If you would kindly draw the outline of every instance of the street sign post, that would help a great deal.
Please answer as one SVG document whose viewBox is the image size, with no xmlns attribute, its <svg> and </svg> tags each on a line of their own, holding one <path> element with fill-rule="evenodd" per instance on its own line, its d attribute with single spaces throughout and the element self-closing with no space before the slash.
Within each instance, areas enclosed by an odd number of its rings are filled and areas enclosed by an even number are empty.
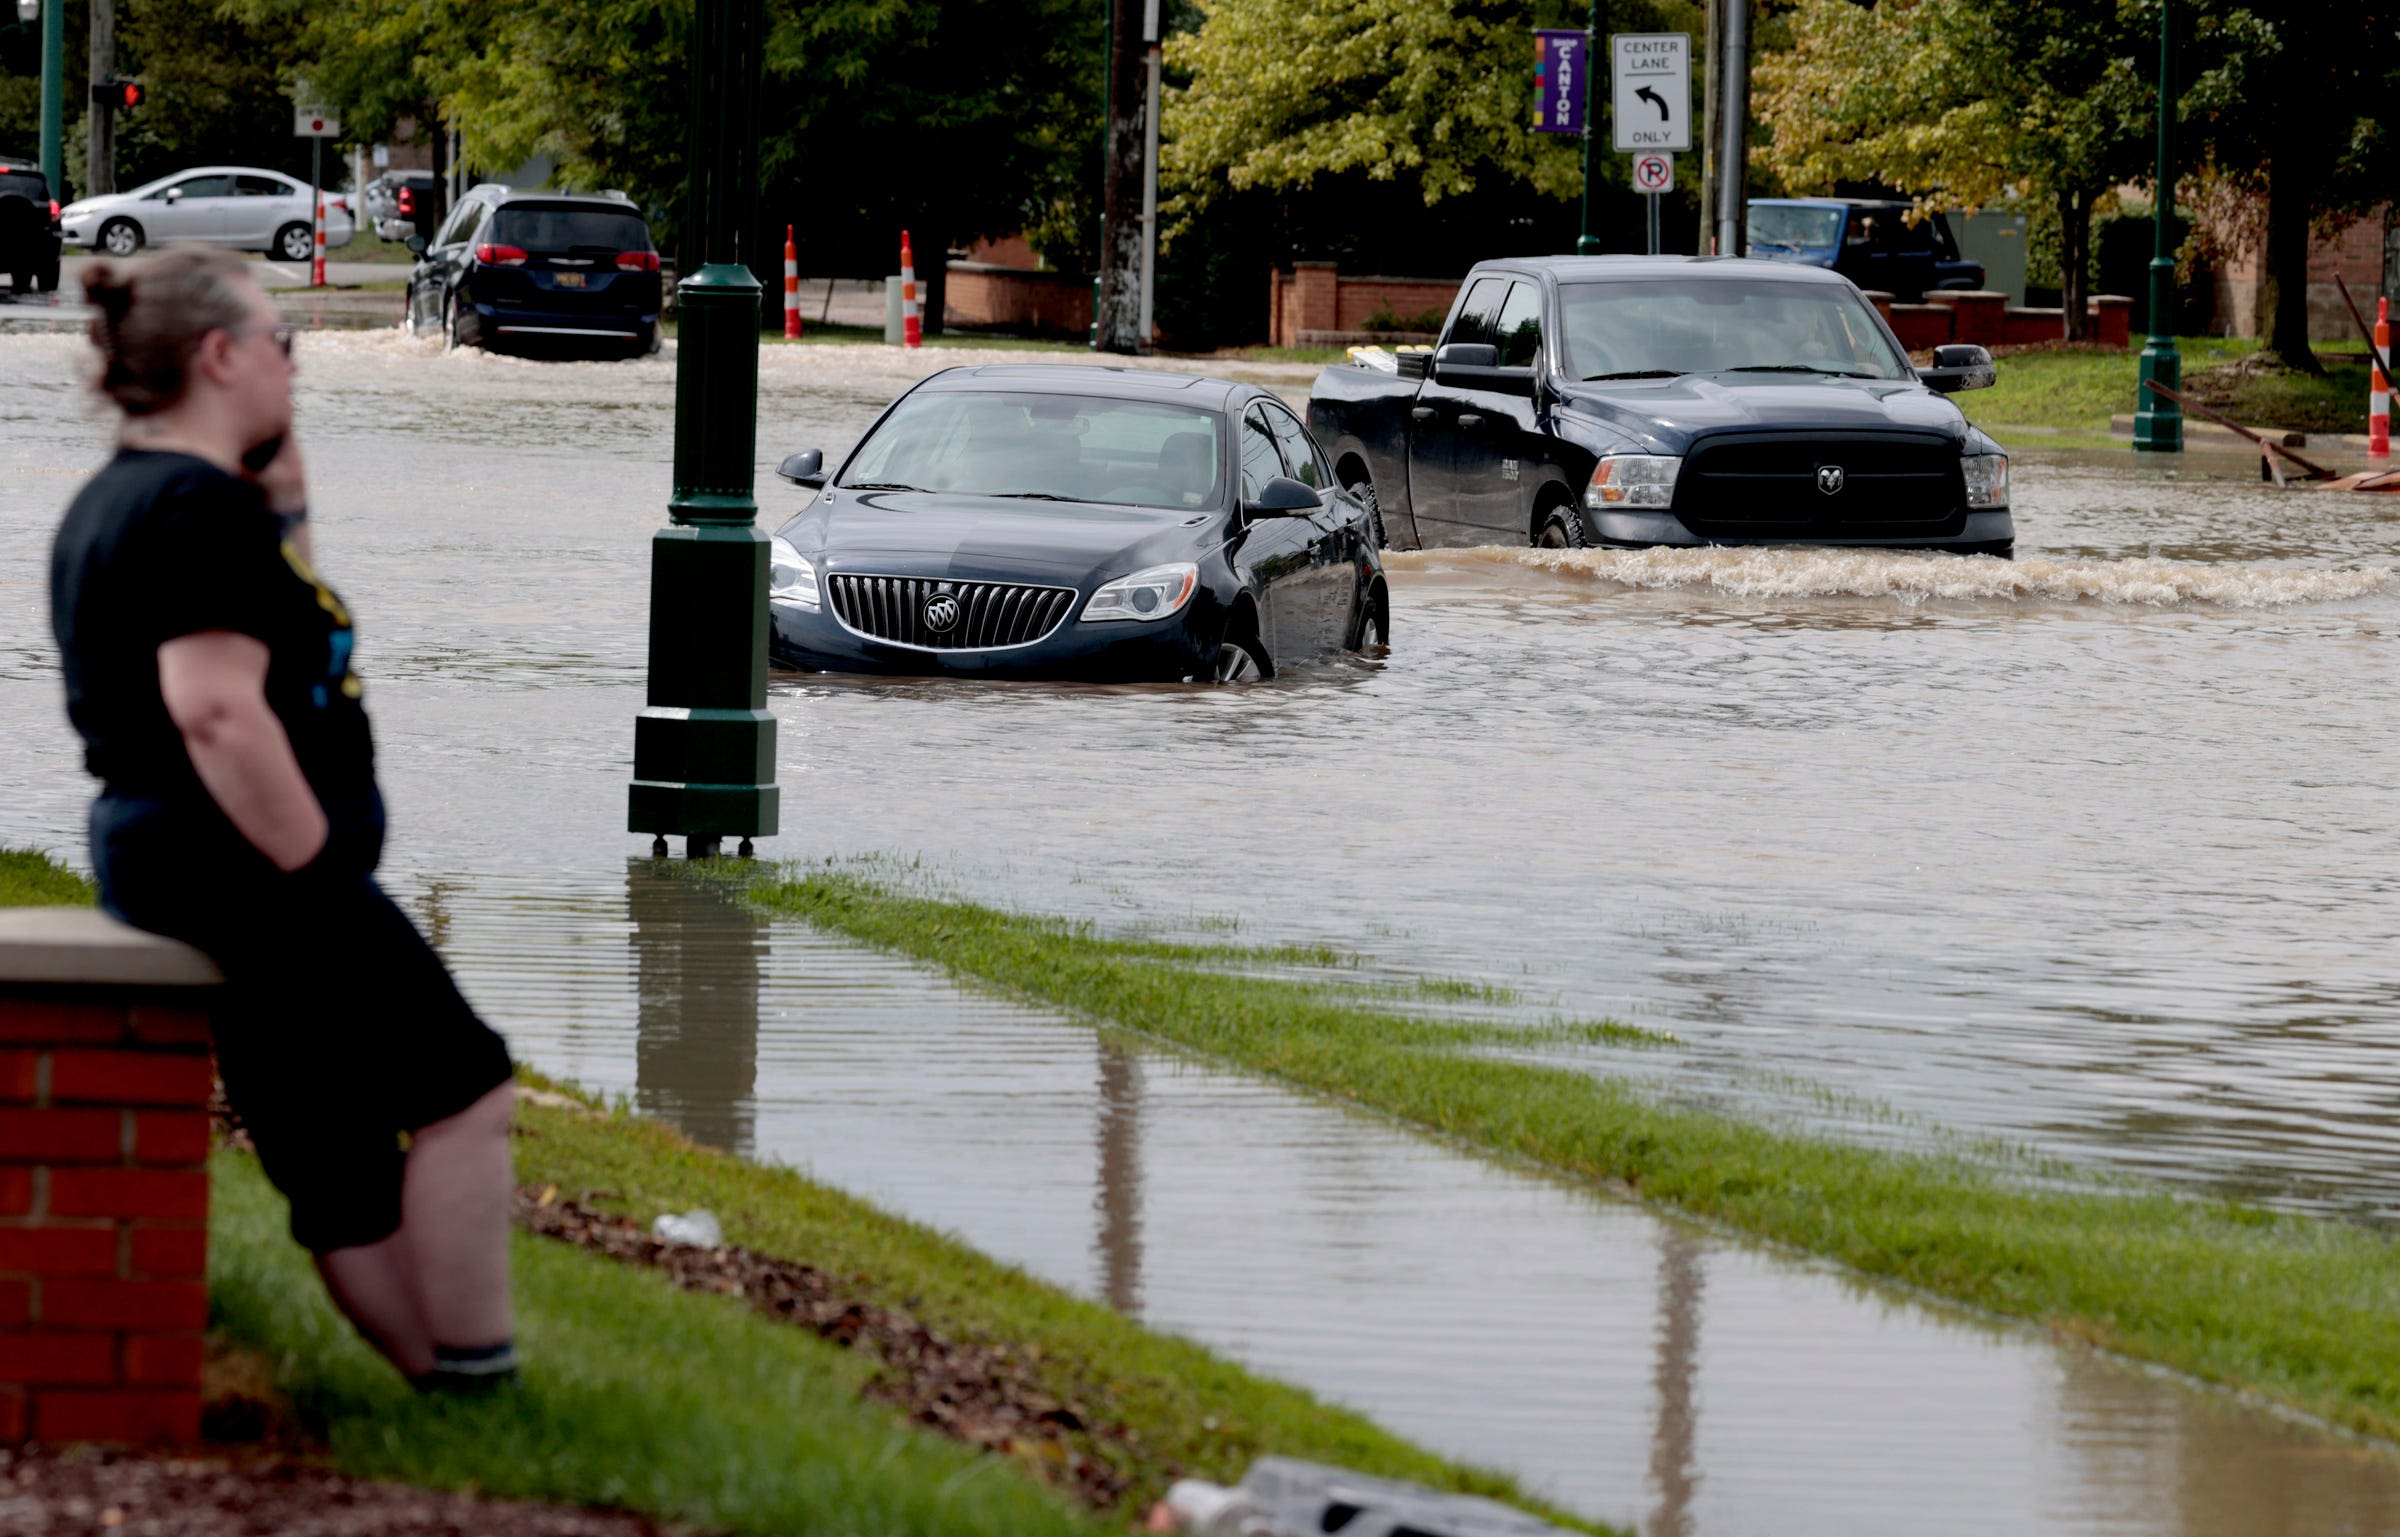
<svg viewBox="0 0 2400 1537">
<path fill-rule="evenodd" d="M 1686 34 L 1614 34 L 1610 37 L 1614 149 L 1626 153 L 1687 151 L 1691 147 L 1690 35 Z"/>
<path fill-rule="evenodd" d="M 1633 186 L 1646 196 L 1647 253 L 1654 256 L 1660 253 L 1662 239 L 1659 197 L 1674 189 L 1674 160 L 1672 155 L 1662 152 L 1645 152 L 1635 156 L 1632 165 Z"/>
<path fill-rule="evenodd" d="M 309 104 L 304 98 L 295 105 L 295 134 L 312 142 L 312 229 L 311 287 L 325 287 L 325 255 L 324 200 L 322 186 L 322 154 L 325 141 L 340 136 L 340 120 L 320 105 Z"/>
</svg>

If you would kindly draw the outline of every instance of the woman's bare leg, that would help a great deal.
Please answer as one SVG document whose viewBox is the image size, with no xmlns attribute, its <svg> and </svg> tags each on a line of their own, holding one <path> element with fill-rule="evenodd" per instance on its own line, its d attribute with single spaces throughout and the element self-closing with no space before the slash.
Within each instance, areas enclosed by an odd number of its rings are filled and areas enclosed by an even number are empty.
<svg viewBox="0 0 2400 1537">
<path fill-rule="evenodd" d="M 454 1116 L 421 1129 L 413 1136 L 402 1187 L 403 1224 L 396 1237 L 405 1241 L 422 1318 L 432 1346 L 464 1351 L 506 1344 L 513 1336 L 508 1250 L 513 1182 L 509 1133 L 515 1087 L 505 1083 Z"/>
<path fill-rule="evenodd" d="M 317 1265 L 331 1297 L 364 1337 L 413 1380 L 435 1368 L 434 1336 L 428 1328 L 419 1295 L 418 1273 L 405 1228 L 376 1243 L 349 1247 L 317 1255 Z"/>
</svg>

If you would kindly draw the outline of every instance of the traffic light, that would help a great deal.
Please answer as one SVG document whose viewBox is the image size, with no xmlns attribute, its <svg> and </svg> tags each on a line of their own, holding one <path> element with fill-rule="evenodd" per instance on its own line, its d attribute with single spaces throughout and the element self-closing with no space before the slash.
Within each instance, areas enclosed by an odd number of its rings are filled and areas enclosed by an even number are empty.
<svg viewBox="0 0 2400 1537">
<path fill-rule="evenodd" d="M 144 87 L 138 80 L 113 76 L 103 81 L 93 83 L 90 88 L 91 98 L 95 105 L 121 110 L 128 110 L 142 106 L 145 94 Z"/>
</svg>

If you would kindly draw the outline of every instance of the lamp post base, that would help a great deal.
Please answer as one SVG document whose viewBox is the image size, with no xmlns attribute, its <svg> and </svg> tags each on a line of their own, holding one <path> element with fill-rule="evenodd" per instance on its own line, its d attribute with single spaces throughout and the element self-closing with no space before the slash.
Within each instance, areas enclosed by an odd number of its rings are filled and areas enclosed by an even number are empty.
<svg viewBox="0 0 2400 1537">
<path fill-rule="evenodd" d="M 2180 357 L 2173 338 L 2153 335 L 2140 355 L 2138 369 L 2139 403 L 2134 421 L 2133 446 L 2137 451 L 2180 452 L 2183 448 L 2184 417 L 2179 405 L 2148 387 L 2153 381 L 2180 391 Z"/>
</svg>

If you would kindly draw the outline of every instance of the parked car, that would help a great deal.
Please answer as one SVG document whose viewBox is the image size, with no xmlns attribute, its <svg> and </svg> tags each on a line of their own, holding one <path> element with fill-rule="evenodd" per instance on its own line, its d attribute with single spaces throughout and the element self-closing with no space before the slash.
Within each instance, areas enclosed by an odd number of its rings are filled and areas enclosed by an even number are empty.
<svg viewBox="0 0 2400 1537">
<path fill-rule="evenodd" d="M 487 182 L 464 195 L 431 241 L 412 235 L 407 242 L 420 258 L 409 279 L 403 325 L 412 335 L 439 334 L 448 347 L 477 346 L 490 350 L 542 340 L 638 356 L 658 349 L 663 288 L 660 258 L 641 212 L 624 195 L 525 191 Z"/>
<path fill-rule="evenodd" d="M 0 271 L 10 276 L 15 296 L 56 290 L 59 284 L 62 241 L 59 207 L 38 165 L 30 162 L 0 157 Z"/>
<path fill-rule="evenodd" d="M 771 542 L 770 657 L 786 666 L 825 671 L 1128 680 L 1246 681 L 1330 653 L 1386 641 L 1390 606 L 1370 509 L 1336 484 L 1326 455 L 1276 396 L 1247 385 L 1140 370 L 1068 365 L 955 368 L 925 379 L 890 406 L 835 473 L 814 448 L 787 456 L 778 474 L 813 494 L 806 509 L 779 527 Z"/>
<path fill-rule="evenodd" d="M 381 173 L 366 184 L 361 193 L 361 205 L 364 215 L 380 238 L 398 243 L 414 233 L 430 240 L 440 224 L 440 184 L 431 171 L 393 170 Z"/>
<path fill-rule="evenodd" d="M 1994 383 L 1996 369 L 1982 347 L 1937 347 L 1930 368 L 1915 368 L 1887 325 L 1850 280 L 1812 267 L 1734 258 L 1577 257 L 1484 262 L 1471 271 L 1433 352 L 1401 355 L 1396 372 L 1339 364 L 1320 374 L 1308 405 L 1309 423 L 1331 452 L 1341 481 L 1375 503 L 1391 540 L 1400 547 L 1531 543 L 1547 547 L 1799 543 L 2009 553 L 2014 545 L 2005 453 L 1945 395 Z"/>
<path fill-rule="evenodd" d="M 314 210 L 310 185 L 280 173 L 256 168 L 215 166 L 179 172 L 124 192 L 77 200 L 61 212 L 67 242 L 118 256 L 128 256 L 148 245 L 182 242 L 205 243 L 267 253 L 272 259 L 292 262 L 309 261 L 314 253 Z M 328 249 L 349 245 L 356 231 L 348 196 L 328 191 L 325 196 L 325 226 Z"/>
<path fill-rule="evenodd" d="M 1987 278 L 1983 264 L 1964 258 L 1945 216 L 1937 211 L 1919 217 L 1912 202 L 1846 198 L 1805 198 L 1797 199 L 1750 199 L 1748 209 L 1746 256 L 1796 262 L 1835 270 L 1869 292 L 1888 292 L 1904 302 L 1918 302 L 1928 290 L 1982 289 Z"/>
</svg>

